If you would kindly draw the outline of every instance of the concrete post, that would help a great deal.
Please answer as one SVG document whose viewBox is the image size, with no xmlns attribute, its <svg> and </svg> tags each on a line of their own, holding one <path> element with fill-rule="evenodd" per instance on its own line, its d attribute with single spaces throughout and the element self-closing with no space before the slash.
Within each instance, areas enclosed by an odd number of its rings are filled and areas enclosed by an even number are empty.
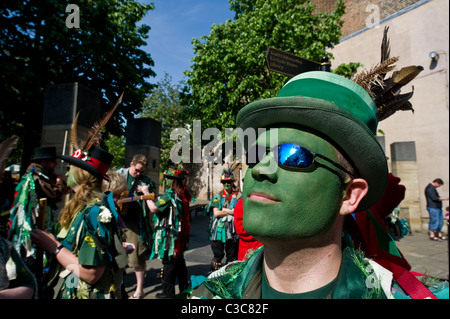
<svg viewBox="0 0 450 319">
<path fill-rule="evenodd" d="M 43 122 L 41 142 L 41 146 L 55 146 L 58 155 L 65 154 L 71 154 L 73 150 L 70 144 L 70 130 L 76 115 L 79 112 L 77 131 L 80 138 L 85 138 L 88 130 L 92 127 L 93 123 L 99 119 L 101 114 L 101 94 L 81 84 L 76 83 L 59 84 L 46 87 L 42 124 Z M 66 165 L 59 161 L 55 173 L 59 175 L 65 172 Z"/>
<path fill-rule="evenodd" d="M 401 184 L 406 187 L 405 198 L 400 204 L 400 211 L 406 215 L 400 215 L 400 218 L 406 219 L 409 223 L 412 231 L 422 231 L 422 221 L 420 205 L 420 193 L 418 178 L 418 168 L 416 154 L 415 142 L 397 142 L 391 144 L 392 173 L 401 179 Z"/>
<path fill-rule="evenodd" d="M 126 136 L 126 141 L 125 160 L 124 167 L 129 167 L 131 161 L 134 155 L 139 154 L 146 156 L 148 163 L 145 174 L 153 180 L 158 188 L 160 175 L 160 165 L 161 129 L 161 123 L 151 118 L 139 118 L 137 119 L 131 119 L 127 121 Z"/>
</svg>

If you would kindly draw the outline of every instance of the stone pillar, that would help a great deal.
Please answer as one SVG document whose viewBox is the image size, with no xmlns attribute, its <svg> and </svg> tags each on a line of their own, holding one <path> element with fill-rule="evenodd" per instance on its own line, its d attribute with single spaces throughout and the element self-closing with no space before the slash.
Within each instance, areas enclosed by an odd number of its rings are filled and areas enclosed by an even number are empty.
<svg viewBox="0 0 450 319">
<path fill-rule="evenodd" d="M 131 119 L 127 121 L 126 136 L 126 141 L 125 160 L 124 167 L 128 167 L 134 155 L 141 154 L 146 156 L 148 163 L 145 174 L 153 180 L 158 188 L 159 184 L 160 170 L 160 165 L 166 165 L 166 163 L 160 163 L 161 131 L 161 123 L 151 118 L 140 118 L 136 119 Z"/>
<path fill-rule="evenodd" d="M 415 142 L 396 142 L 391 145 L 392 174 L 393 174 L 401 179 L 401 184 L 406 187 L 405 198 L 400 204 L 400 218 L 407 220 L 410 225 L 412 231 L 422 231 L 422 223 L 419 191 L 418 168 L 417 164 Z"/>
<path fill-rule="evenodd" d="M 65 154 L 71 154 L 73 150 L 70 144 L 70 130 L 76 115 L 79 112 L 77 129 L 79 138 L 85 138 L 88 130 L 92 127 L 93 123 L 99 119 L 101 114 L 101 94 L 79 83 L 75 83 L 59 84 L 46 87 L 43 116 L 42 121 L 43 125 L 42 129 L 41 146 L 55 146 L 58 155 Z M 66 172 L 66 165 L 59 161 L 55 173 L 59 175 Z"/>
</svg>

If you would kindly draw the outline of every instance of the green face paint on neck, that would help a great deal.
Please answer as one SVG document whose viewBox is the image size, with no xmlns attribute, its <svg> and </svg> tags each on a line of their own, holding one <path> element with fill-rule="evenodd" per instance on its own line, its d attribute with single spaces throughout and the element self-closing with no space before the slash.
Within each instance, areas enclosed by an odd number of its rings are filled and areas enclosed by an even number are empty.
<svg viewBox="0 0 450 319">
<path fill-rule="evenodd" d="M 290 171 L 276 166 L 275 170 L 273 165 L 277 165 L 271 153 L 259 163 L 246 171 L 243 193 L 243 207 L 244 211 L 243 224 L 246 231 L 257 238 L 310 238 L 324 233 L 329 230 L 334 223 L 338 215 L 345 187 L 334 168 L 321 159 L 317 159 L 320 165 L 307 172 Z M 319 153 L 333 160 L 337 161 L 335 150 L 329 142 L 311 133 L 293 128 L 274 128 L 261 135 L 256 142 L 258 145 L 271 146 L 269 136 L 270 132 L 278 133 L 278 144 L 285 144 L 289 143 L 301 145 L 314 152 Z M 270 165 L 273 169 L 267 170 Z"/>
</svg>

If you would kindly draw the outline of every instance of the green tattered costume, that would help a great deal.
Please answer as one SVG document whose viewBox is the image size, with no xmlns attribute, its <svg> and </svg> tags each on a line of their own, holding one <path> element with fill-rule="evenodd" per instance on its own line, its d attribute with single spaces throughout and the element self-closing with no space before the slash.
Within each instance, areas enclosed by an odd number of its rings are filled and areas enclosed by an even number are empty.
<svg viewBox="0 0 450 319">
<path fill-rule="evenodd" d="M 62 191 L 64 186 L 60 184 L 53 185 L 51 178 L 44 173 L 41 165 L 34 163 L 28 167 L 26 172 L 21 178 L 19 183 L 16 188 L 16 193 L 13 206 L 10 211 L 12 224 L 9 237 L 13 243 L 16 250 L 24 257 L 35 257 L 35 249 L 31 242 L 30 236 L 30 232 L 37 227 L 37 219 L 42 212 L 39 212 L 39 198 L 47 197 L 47 203 L 45 217 L 46 229 L 54 232 L 57 225 L 53 215 L 52 208 L 54 201 L 58 199 Z"/>
<path fill-rule="evenodd" d="M 154 234 L 153 238 L 154 240 L 153 247 L 150 259 L 156 257 L 163 260 L 165 253 L 171 260 L 177 253 L 177 248 L 179 248 L 180 252 L 184 252 L 187 248 L 188 243 L 187 238 L 183 238 L 183 244 L 186 247 L 176 247 L 176 243 L 182 229 L 183 218 L 182 214 L 183 210 L 183 201 L 172 189 L 168 189 L 166 193 L 160 196 L 158 200 L 155 204 L 161 213 L 155 214 L 153 218 L 154 228 Z M 183 225 L 183 227 L 189 227 L 189 225 Z"/>
<path fill-rule="evenodd" d="M 30 236 L 31 231 L 36 228 L 37 220 L 36 220 L 39 215 L 39 200 L 36 191 L 36 182 L 39 177 L 39 174 L 44 174 L 40 171 L 37 171 L 33 165 L 32 169 L 27 171 L 22 177 L 16 189 L 16 194 L 13 207 L 10 212 L 12 224 L 10 232 L 10 237 L 17 252 L 21 252 L 22 246 L 26 252 L 25 257 L 35 256 L 35 249 L 32 244 Z"/>
<path fill-rule="evenodd" d="M 86 266 L 94 266 L 105 267 L 105 271 L 102 277 L 93 285 L 88 284 L 70 272 L 70 269 L 65 269 L 58 263 L 53 267 L 48 289 L 52 288 L 53 298 L 58 299 L 104 299 L 121 298 L 121 285 L 123 277 L 123 269 L 127 264 L 127 257 L 122 246 L 120 231 L 118 224 L 118 216 L 111 193 L 107 193 L 103 198 L 92 205 L 86 207 L 77 214 L 68 229 L 63 229 L 58 235 L 63 245 L 78 257 L 79 264 Z"/>
<path fill-rule="evenodd" d="M 209 204 L 206 210 L 210 212 L 210 231 L 209 240 L 215 240 L 220 241 L 225 243 L 228 240 L 234 240 L 234 241 L 238 239 L 238 234 L 236 233 L 234 221 L 234 216 L 230 215 L 225 216 L 217 218 L 214 216 L 213 209 L 218 207 L 219 211 L 225 208 L 233 209 L 239 199 L 237 193 L 233 192 L 229 195 L 224 189 L 221 192 L 215 195 Z"/>
</svg>

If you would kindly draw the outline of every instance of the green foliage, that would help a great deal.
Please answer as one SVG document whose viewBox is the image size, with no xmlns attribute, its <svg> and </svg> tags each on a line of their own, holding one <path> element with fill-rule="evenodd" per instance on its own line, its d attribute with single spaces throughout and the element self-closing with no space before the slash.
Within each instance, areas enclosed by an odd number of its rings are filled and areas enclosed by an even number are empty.
<svg viewBox="0 0 450 319">
<path fill-rule="evenodd" d="M 164 78 L 157 83 L 155 88 L 148 94 L 146 99 L 144 102 L 142 112 L 137 116 L 143 118 L 151 118 L 161 122 L 161 169 L 162 173 L 166 168 L 166 164 L 170 157 L 170 150 L 176 141 L 170 139 L 171 132 L 176 128 L 187 128 L 185 118 L 182 116 L 185 108 L 181 103 L 180 98 L 181 91 L 184 84 L 182 80 L 179 84 L 172 85 L 172 79 L 166 72 Z"/>
<path fill-rule="evenodd" d="M 236 12 L 234 20 L 229 20 L 222 24 L 212 26 L 210 35 L 193 40 L 194 54 L 192 70 L 185 72 L 188 78 L 186 91 L 190 93 L 182 96 L 183 104 L 189 106 L 187 114 L 191 120 L 202 119 L 202 127 L 230 128 L 235 127 L 235 118 L 240 108 L 253 101 L 274 96 L 288 79 L 283 75 L 267 72 L 264 55 L 269 46 L 292 53 L 310 60 L 319 61 L 327 53 L 326 49 L 334 46 L 339 40 L 341 35 L 342 17 L 345 8 L 343 1 L 339 1 L 335 11 L 328 14 L 317 12 L 311 1 L 287 0 L 248 0 L 242 1 L 230 0 L 230 8 Z"/>
<path fill-rule="evenodd" d="M 37 1 L 25 0 L 19 1 L 7 0 L 0 3 L 0 77 L 3 84 L 0 88 L 1 104 L 0 120 L 2 124 L 0 128 L 0 136 L 19 135 L 24 148 L 24 153 L 31 155 L 34 147 L 39 146 L 45 87 L 52 84 L 79 82 L 103 94 L 102 114 L 115 102 L 121 93 L 125 92 L 123 102 L 119 109 L 123 117 L 117 112 L 107 125 L 107 130 L 116 134 L 121 134 L 123 130 L 123 118 L 130 118 L 139 111 L 146 94 L 153 86 L 146 81 L 155 74 L 151 69 L 153 62 L 149 54 L 138 48 L 144 44 L 150 27 L 137 24 L 146 13 L 153 9 L 153 5 L 144 5 L 132 0 L 78 0 L 70 1 L 48 0 Z M 65 11 L 68 3 L 77 5 L 80 10 L 80 28 L 70 28 L 66 27 L 66 19 L 70 13 Z M 24 154 L 23 159 L 30 158 Z"/>
<path fill-rule="evenodd" d="M 110 134 L 107 135 L 109 136 L 105 139 L 103 141 L 106 146 L 107 151 L 113 155 L 114 155 L 114 158 L 110 166 L 113 169 L 117 169 L 121 168 L 125 166 L 125 138 L 122 136 L 118 136 Z"/>
<path fill-rule="evenodd" d="M 362 66 L 362 64 L 360 63 L 351 62 L 348 64 L 343 64 L 339 65 L 336 69 L 332 70 L 332 72 L 338 74 L 347 78 L 351 79 L 354 74 L 356 74 L 358 68 Z"/>
</svg>

